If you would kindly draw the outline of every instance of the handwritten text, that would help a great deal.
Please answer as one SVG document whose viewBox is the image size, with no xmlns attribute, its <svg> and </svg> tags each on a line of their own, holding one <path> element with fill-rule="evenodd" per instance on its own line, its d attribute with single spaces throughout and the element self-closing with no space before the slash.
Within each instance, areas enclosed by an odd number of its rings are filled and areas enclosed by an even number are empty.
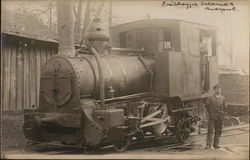
<svg viewBox="0 0 250 160">
<path fill-rule="evenodd" d="M 200 7 L 204 8 L 204 10 L 209 11 L 220 11 L 222 13 L 226 11 L 238 11 L 236 7 L 233 2 L 222 2 L 216 1 L 218 2 L 208 1 L 196 1 L 191 2 L 185 1 L 178 1 L 162 0 L 162 6 L 167 7 L 181 7 L 185 9 L 188 9 Z"/>
</svg>

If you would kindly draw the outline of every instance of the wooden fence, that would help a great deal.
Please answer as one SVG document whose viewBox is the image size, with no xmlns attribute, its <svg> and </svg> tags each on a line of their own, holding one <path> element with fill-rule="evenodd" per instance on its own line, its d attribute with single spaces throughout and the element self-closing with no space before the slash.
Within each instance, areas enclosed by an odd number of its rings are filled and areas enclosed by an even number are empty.
<svg viewBox="0 0 250 160">
<path fill-rule="evenodd" d="M 31 108 L 32 105 L 39 105 L 39 93 L 40 83 L 39 83 L 41 68 L 47 60 L 57 53 L 57 43 L 35 40 L 30 38 L 26 38 L 2 33 L 2 41 L 1 64 L 1 105 L 3 111 L 12 110 L 21 110 L 27 108 Z"/>
</svg>

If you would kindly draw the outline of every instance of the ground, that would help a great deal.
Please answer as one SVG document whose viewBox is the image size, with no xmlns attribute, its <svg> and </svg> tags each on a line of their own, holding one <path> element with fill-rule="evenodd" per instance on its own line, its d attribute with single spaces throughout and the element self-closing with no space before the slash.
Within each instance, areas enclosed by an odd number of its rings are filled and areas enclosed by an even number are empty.
<svg viewBox="0 0 250 160">
<path fill-rule="evenodd" d="M 2 134 L 1 136 L 3 137 L 1 143 L 2 150 L 9 150 L 18 149 L 22 149 L 23 147 L 27 142 L 22 132 L 22 128 L 24 120 L 22 111 L 19 111 L 15 112 L 8 112 L 2 113 L 2 118 L 1 116 L 2 124 Z"/>
<path fill-rule="evenodd" d="M 69 158 L 80 159 L 91 159 L 100 158 L 109 159 L 113 158 L 120 159 L 145 159 L 149 158 L 166 159 L 219 159 L 217 160 L 226 159 L 249 159 L 249 127 L 243 131 L 239 129 L 237 130 L 232 130 L 224 131 L 221 140 L 221 144 L 222 148 L 218 149 L 205 149 L 205 141 L 206 135 L 195 135 L 191 137 L 189 142 L 181 146 L 173 146 L 169 145 L 157 147 L 150 147 L 150 144 L 155 142 L 152 142 L 143 146 L 137 145 L 129 147 L 126 151 L 122 153 L 118 153 L 114 152 L 112 148 L 96 152 L 90 152 L 84 153 L 83 151 L 76 148 L 58 146 L 44 145 L 36 147 L 31 148 L 26 146 L 27 141 L 22 133 L 22 129 L 23 117 L 22 112 L 18 114 L 5 115 L 2 117 L 3 123 L 2 138 L 2 158 L 9 158 L 13 159 L 20 158 L 26 159 L 33 158 L 65 159 Z"/>
</svg>

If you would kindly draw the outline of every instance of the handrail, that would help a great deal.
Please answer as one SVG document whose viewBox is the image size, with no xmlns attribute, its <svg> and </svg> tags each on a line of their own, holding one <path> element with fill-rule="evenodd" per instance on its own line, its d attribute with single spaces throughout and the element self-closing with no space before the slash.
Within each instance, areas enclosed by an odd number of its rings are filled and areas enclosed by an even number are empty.
<svg viewBox="0 0 250 160">
<path fill-rule="evenodd" d="M 130 52 L 137 53 L 143 53 L 146 51 L 144 50 L 139 49 L 125 48 L 111 48 L 111 51 L 126 52 Z"/>
<path fill-rule="evenodd" d="M 144 93 L 140 93 L 129 95 L 128 95 L 117 97 L 106 99 L 105 98 L 105 102 L 108 102 L 118 100 L 123 100 L 135 98 L 146 96 L 147 96 L 151 93 L 149 92 L 142 92 Z M 101 101 L 96 101 L 99 102 Z"/>
<path fill-rule="evenodd" d="M 101 66 L 101 59 L 99 55 L 95 49 L 96 48 L 90 47 L 90 51 L 93 53 L 96 60 L 99 72 L 99 79 L 100 95 L 100 101 L 101 107 L 104 107 L 105 103 L 104 101 L 105 97 L 104 86 L 105 88 L 104 79 L 103 70 Z"/>
</svg>

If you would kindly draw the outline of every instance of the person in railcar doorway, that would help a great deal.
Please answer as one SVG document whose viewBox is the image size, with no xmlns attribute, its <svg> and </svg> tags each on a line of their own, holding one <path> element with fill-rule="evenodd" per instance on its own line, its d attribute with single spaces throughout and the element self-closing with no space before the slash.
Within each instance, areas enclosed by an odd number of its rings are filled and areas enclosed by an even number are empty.
<svg viewBox="0 0 250 160">
<path fill-rule="evenodd" d="M 200 39 L 201 39 L 200 42 L 200 85 L 201 89 L 203 92 L 207 92 L 209 89 L 209 85 L 207 80 L 209 79 L 208 74 L 209 73 L 208 66 L 208 48 L 207 39 L 205 33 L 203 33 Z"/>
<path fill-rule="evenodd" d="M 222 89 L 221 85 L 216 85 L 213 87 L 214 91 L 214 95 L 208 98 L 206 103 L 206 107 L 208 114 L 209 119 L 208 122 L 208 128 L 206 145 L 206 149 L 211 149 L 213 136 L 213 132 L 215 129 L 214 136 L 213 147 L 216 149 L 220 148 L 219 144 L 219 140 L 222 132 L 222 121 L 225 115 L 226 101 L 224 96 L 222 96 Z"/>
</svg>

